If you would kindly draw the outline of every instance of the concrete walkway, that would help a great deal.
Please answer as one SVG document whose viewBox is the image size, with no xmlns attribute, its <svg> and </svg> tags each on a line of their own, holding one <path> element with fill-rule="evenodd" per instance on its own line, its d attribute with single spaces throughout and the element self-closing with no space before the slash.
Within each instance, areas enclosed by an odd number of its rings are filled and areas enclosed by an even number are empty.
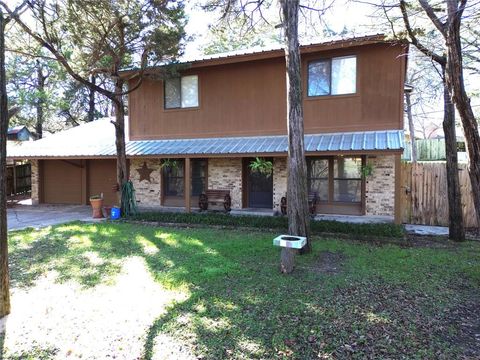
<svg viewBox="0 0 480 360">
<path fill-rule="evenodd" d="M 30 227 L 37 228 L 69 222 L 78 220 L 83 221 L 93 221 L 92 216 L 92 211 L 90 206 L 76 205 L 40 205 L 36 206 L 18 205 L 8 209 L 7 222 L 8 220 L 8 230 L 17 230 Z"/>
<path fill-rule="evenodd" d="M 94 220 L 92 217 L 92 211 L 90 206 L 78 205 L 17 205 L 8 209 L 8 230 L 17 230 L 30 227 L 34 228 L 38 228 L 74 221 L 85 221 L 89 222 L 102 220 Z M 391 217 L 377 216 L 367 216 L 329 215 L 319 215 L 315 216 L 315 220 L 333 220 L 341 222 L 358 223 L 390 223 L 394 221 Z M 448 227 L 404 224 L 407 233 L 419 235 L 438 236 L 448 236 Z M 269 216 L 273 215 L 273 211 L 261 211 L 249 209 L 241 209 L 243 210 L 231 211 L 232 215 L 246 215 Z M 175 211 L 184 211 L 180 208 L 174 208 Z M 154 209 L 158 211 L 164 211 L 167 209 Z"/>
<path fill-rule="evenodd" d="M 412 224 L 405 224 L 405 229 L 407 233 L 411 234 L 429 236 L 448 236 L 449 234 L 449 229 L 448 227 L 438 226 L 416 225 Z"/>
</svg>

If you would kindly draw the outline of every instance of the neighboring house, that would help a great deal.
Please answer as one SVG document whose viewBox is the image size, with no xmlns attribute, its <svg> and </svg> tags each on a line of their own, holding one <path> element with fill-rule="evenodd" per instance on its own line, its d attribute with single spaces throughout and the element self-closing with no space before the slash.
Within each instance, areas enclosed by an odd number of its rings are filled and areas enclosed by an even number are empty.
<svg viewBox="0 0 480 360">
<path fill-rule="evenodd" d="M 20 125 L 21 126 L 16 126 L 8 129 L 8 133 L 7 138 L 8 141 L 33 141 L 34 137 L 31 132 L 30 132 L 26 126 Z"/>
<path fill-rule="evenodd" d="M 137 90 L 129 94 L 129 128 L 126 148 L 130 175 L 135 187 L 138 205 L 144 207 L 197 207 L 199 195 L 207 189 L 229 189 L 234 209 L 250 209 L 254 208 L 279 210 L 281 198 L 286 195 L 287 173 L 287 120 L 285 64 L 283 49 L 279 48 L 262 51 L 215 55 L 189 62 L 179 77 L 161 81 L 158 73 L 163 71 L 162 67 L 149 69 L 149 76 Z M 404 145 L 403 122 L 403 96 L 407 48 L 401 44 L 383 40 L 383 36 L 377 35 L 301 46 L 304 100 L 305 142 L 309 192 L 317 194 L 320 201 L 317 209 L 319 213 L 387 216 L 400 222 L 400 159 Z M 101 120 L 50 136 L 9 157 L 33 159 L 33 197 L 35 202 L 56 203 L 87 203 L 88 196 L 102 192 L 112 197 L 106 202 L 115 202 L 111 189 L 115 182 L 115 161 L 114 128 L 107 120 Z M 253 172 L 248 165 L 257 156 L 273 161 L 273 173 L 269 176 Z M 371 165 L 372 174 L 362 178 L 362 167 L 365 163 Z M 176 167 L 161 166 L 162 159 L 175 159 Z M 134 70 L 123 72 L 126 78 L 131 76 Z"/>
</svg>

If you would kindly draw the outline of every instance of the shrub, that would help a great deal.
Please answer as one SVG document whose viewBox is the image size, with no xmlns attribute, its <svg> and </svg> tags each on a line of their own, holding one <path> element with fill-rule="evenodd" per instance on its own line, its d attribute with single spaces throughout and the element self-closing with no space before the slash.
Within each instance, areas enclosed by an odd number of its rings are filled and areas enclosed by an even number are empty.
<svg viewBox="0 0 480 360">
<path fill-rule="evenodd" d="M 237 216 L 219 213 L 194 213 L 150 212 L 144 212 L 129 217 L 130 220 L 155 222 L 166 223 L 193 224 L 256 228 L 263 229 L 272 229 L 286 231 L 288 227 L 287 218 L 283 217 L 259 216 Z M 353 234 L 363 236 L 368 236 L 389 237 L 396 238 L 403 237 L 404 231 L 402 226 L 390 223 L 374 224 L 369 224 L 347 223 L 329 220 L 315 220 L 311 222 L 311 230 L 312 234 L 328 233 L 334 233 Z"/>
</svg>

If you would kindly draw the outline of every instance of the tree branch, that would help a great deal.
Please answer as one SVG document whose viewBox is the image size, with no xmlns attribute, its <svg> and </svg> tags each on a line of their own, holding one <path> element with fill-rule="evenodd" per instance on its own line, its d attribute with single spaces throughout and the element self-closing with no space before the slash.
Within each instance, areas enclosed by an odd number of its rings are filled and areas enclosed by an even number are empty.
<svg viewBox="0 0 480 360">
<path fill-rule="evenodd" d="M 416 48 L 424 54 L 443 66 L 447 65 L 446 64 L 446 56 L 441 56 L 437 54 L 432 50 L 431 50 L 426 47 L 421 43 L 420 43 L 413 30 L 410 23 L 409 17 L 407 11 L 407 5 L 405 0 L 400 0 L 399 4 L 404 24 L 411 42 Z"/>
<path fill-rule="evenodd" d="M 419 2 L 421 6 L 434 25 L 440 32 L 443 36 L 445 39 L 446 37 L 446 23 L 442 23 L 442 21 L 436 15 L 434 10 L 430 5 L 427 0 L 419 0 Z"/>
</svg>

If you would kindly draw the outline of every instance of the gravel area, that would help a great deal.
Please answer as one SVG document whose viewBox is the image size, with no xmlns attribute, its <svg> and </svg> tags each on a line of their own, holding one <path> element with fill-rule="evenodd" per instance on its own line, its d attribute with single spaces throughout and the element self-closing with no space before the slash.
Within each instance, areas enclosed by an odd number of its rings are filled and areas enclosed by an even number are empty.
<svg viewBox="0 0 480 360">
<path fill-rule="evenodd" d="M 39 279 L 34 286 L 27 289 L 12 288 L 12 311 L 7 320 L 3 348 L 4 358 L 61 359 L 141 359 L 146 336 L 149 328 L 159 316 L 165 313 L 167 305 L 173 301 L 182 301 L 186 295 L 165 289 L 153 280 L 142 258 L 138 257 L 129 257 L 124 263 L 123 268 L 113 284 L 108 285 L 104 284 L 84 290 L 77 282 L 56 283 L 56 273 L 51 272 Z M 178 346 L 172 340 L 159 338 L 160 343 L 155 348 L 155 359 L 177 359 L 176 352 Z M 187 359 L 191 355 L 183 353 Z"/>
</svg>

